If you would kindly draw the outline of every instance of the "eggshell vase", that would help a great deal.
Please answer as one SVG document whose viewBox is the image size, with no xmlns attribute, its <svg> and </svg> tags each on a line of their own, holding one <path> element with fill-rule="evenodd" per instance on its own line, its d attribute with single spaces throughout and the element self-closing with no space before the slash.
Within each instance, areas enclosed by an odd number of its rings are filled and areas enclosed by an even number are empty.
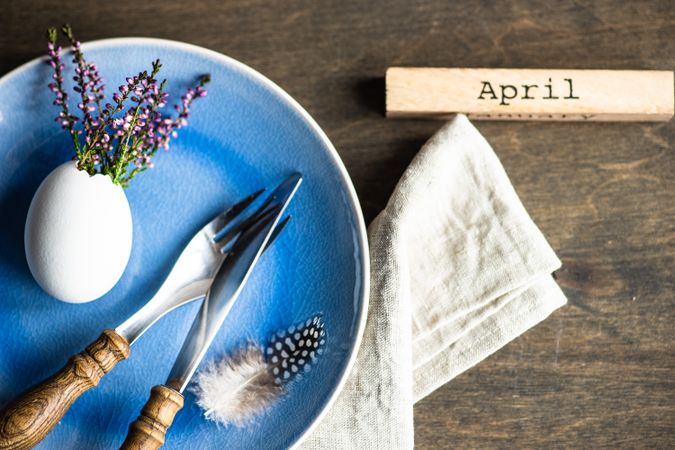
<svg viewBox="0 0 675 450">
<path fill-rule="evenodd" d="M 47 293 L 60 300 L 71 303 L 85 303 L 101 297 L 115 285 L 123 273 L 129 258 L 132 242 L 132 216 L 124 190 L 105 175 L 98 174 L 93 176 L 77 169 L 75 162 L 71 161 L 60 165 L 45 178 L 34 195 L 28 211 L 24 237 L 26 257 L 31 272 L 37 282 Z"/>
</svg>

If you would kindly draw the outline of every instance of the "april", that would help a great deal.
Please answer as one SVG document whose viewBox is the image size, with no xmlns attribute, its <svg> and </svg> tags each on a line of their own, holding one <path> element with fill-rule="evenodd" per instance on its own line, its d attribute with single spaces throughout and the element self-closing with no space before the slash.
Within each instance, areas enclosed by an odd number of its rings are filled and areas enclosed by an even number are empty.
<svg viewBox="0 0 675 450">
<path fill-rule="evenodd" d="M 574 95 L 573 79 L 569 78 L 562 79 L 562 83 L 554 83 L 551 78 L 548 78 L 548 83 L 542 84 L 497 84 L 493 85 L 490 81 L 481 81 L 482 88 L 478 97 L 479 100 L 498 100 L 500 105 L 510 105 L 510 101 L 518 99 L 523 100 L 529 100 L 542 99 L 546 100 L 565 99 L 579 99 L 580 97 Z"/>
</svg>

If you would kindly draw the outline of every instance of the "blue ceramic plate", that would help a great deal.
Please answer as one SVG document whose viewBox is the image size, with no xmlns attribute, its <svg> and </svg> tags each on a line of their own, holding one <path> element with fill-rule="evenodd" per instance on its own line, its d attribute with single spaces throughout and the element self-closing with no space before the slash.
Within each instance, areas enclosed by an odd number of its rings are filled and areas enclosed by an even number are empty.
<svg viewBox="0 0 675 450">
<path fill-rule="evenodd" d="M 103 299 L 80 305 L 64 304 L 46 295 L 32 279 L 24 256 L 23 231 L 28 205 L 41 180 L 54 168 L 73 156 L 69 137 L 52 119 L 58 111 L 47 88 L 52 69 L 36 59 L 0 79 L 0 404 L 5 404 L 22 391 L 60 368 L 71 355 L 81 350 L 105 328 L 113 328 L 143 304 L 159 286 L 188 238 L 209 218 L 237 200 L 262 187 L 275 185 L 295 169 L 303 173 L 304 181 L 288 210 L 293 218 L 281 236 L 261 260 L 210 349 L 205 361 L 224 355 L 248 341 L 264 341 L 273 332 L 322 312 L 328 337 L 326 350 L 311 371 L 295 383 L 268 412 L 246 428 L 224 427 L 205 420 L 190 393 L 168 434 L 166 449 L 227 449 L 286 448 L 300 441 L 324 413 L 338 393 L 353 362 L 362 333 L 367 306 L 368 257 L 364 224 L 355 192 L 335 149 L 311 117 L 281 89 L 253 70 L 223 55 L 190 45 L 163 40 L 130 38 L 100 41 L 83 45 L 87 59 L 97 62 L 110 94 L 129 76 L 147 68 L 157 56 L 163 61 L 162 76 L 169 79 L 169 107 L 203 72 L 213 75 L 208 96 L 194 103 L 192 119 L 168 152 L 157 155 L 156 168 L 136 178 L 127 192 L 134 220 L 134 245 L 128 266 L 120 282 Z M 121 363 L 95 388 L 82 396 L 39 447 L 43 449 L 107 449 L 119 446 L 153 386 L 164 382 L 195 314 L 197 305 L 189 305 L 171 313 L 150 329 L 132 348 L 130 359 Z"/>
</svg>

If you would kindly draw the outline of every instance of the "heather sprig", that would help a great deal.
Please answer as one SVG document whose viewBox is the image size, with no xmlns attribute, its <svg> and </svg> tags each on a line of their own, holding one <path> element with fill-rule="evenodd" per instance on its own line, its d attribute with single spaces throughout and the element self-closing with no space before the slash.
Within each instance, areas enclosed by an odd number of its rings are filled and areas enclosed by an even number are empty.
<svg viewBox="0 0 675 450">
<path fill-rule="evenodd" d="M 75 38 L 70 25 L 64 25 L 61 31 L 72 48 L 72 61 L 74 65 L 73 88 L 78 98 L 77 108 L 80 116 L 71 112 L 64 84 L 64 65 L 62 61 L 62 48 L 57 44 L 58 32 L 54 27 L 47 31 L 48 45 L 48 64 L 55 70 L 49 88 L 55 95 L 54 105 L 61 107 L 56 121 L 69 132 L 73 140 L 78 168 L 92 175 L 99 173 L 110 176 L 113 182 L 125 187 L 134 176 L 154 166 L 152 159 L 160 148 L 168 149 L 170 140 L 177 137 L 177 131 L 187 125 L 194 99 L 206 96 L 205 85 L 211 80 L 208 75 L 202 76 L 194 88 L 189 88 L 174 107 L 177 116 L 161 112 L 166 105 L 168 94 L 165 90 L 166 80 L 158 82 L 157 77 L 162 66 L 159 59 L 153 61 L 151 72 L 143 71 L 132 77 L 128 77 L 112 96 L 112 102 L 105 103 L 105 87 L 96 64 L 86 61 L 79 42 Z"/>
</svg>

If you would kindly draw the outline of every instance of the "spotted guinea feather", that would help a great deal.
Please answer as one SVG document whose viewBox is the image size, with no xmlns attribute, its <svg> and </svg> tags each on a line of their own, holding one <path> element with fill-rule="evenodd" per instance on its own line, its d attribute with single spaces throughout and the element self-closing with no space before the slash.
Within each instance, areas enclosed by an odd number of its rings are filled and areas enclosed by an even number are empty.
<svg viewBox="0 0 675 450">
<path fill-rule="evenodd" d="M 265 355 L 273 375 L 277 384 L 284 385 L 296 378 L 303 372 L 308 372 L 318 356 L 323 354 L 326 336 L 321 316 L 317 315 L 301 323 L 287 328 L 278 332 L 271 337 L 265 351 Z"/>
<path fill-rule="evenodd" d="M 263 413 L 291 382 L 299 378 L 303 372 L 308 372 L 318 357 L 323 353 L 326 340 L 326 335 L 320 314 L 310 319 L 277 332 L 269 340 L 264 350 L 255 345 L 250 345 L 231 357 L 209 365 L 195 377 L 195 384 L 190 390 L 197 396 L 197 403 L 205 412 L 205 416 L 209 419 L 225 425 L 232 424 L 239 427 L 247 425 L 256 417 Z"/>
</svg>

